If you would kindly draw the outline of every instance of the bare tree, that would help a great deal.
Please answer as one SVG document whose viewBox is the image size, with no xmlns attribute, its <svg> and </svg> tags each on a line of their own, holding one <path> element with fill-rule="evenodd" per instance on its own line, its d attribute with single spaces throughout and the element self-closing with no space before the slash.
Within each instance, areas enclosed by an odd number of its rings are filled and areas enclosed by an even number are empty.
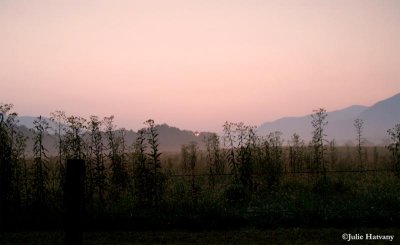
<svg viewBox="0 0 400 245">
<path fill-rule="evenodd" d="M 134 172 L 133 177 L 134 175 L 134 193 L 137 199 L 139 206 L 146 206 L 151 205 L 152 200 L 149 195 L 152 191 L 152 185 L 153 179 L 151 178 L 150 171 L 147 166 L 148 158 L 146 154 L 147 147 L 146 138 L 146 130 L 142 129 L 137 132 L 137 137 L 134 146 L 133 160 L 134 166 L 133 165 Z"/>
<path fill-rule="evenodd" d="M 268 151 L 268 156 L 266 160 L 267 174 L 266 179 L 267 177 L 267 183 L 269 187 L 276 186 L 280 183 L 283 172 L 283 146 L 282 148 L 283 142 L 281 137 L 283 132 L 277 131 L 270 133 L 267 137 L 265 144 L 269 146 L 267 147 Z"/>
<path fill-rule="evenodd" d="M 294 133 L 291 138 L 289 142 L 289 165 L 291 169 L 292 172 L 297 172 L 302 170 L 304 158 L 304 142 L 300 137 L 298 134 Z"/>
<path fill-rule="evenodd" d="M 217 134 L 213 133 L 204 139 L 206 147 L 207 159 L 208 168 L 209 176 L 209 183 L 211 187 L 214 187 L 215 183 L 215 175 L 222 174 L 224 171 L 224 164 L 222 160 L 221 155 L 220 143 L 219 138 Z"/>
<path fill-rule="evenodd" d="M 13 206 L 18 210 L 21 206 L 22 192 L 21 186 L 23 170 L 24 160 L 24 154 L 26 143 L 26 137 L 22 135 L 22 132 L 18 130 L 17 125 L 19 121 L 18 119 L 18 115 L 15 111 L 7 115 L 6 121 L 10 143 L 10 159 L 11 187 L 11 191 L 10 198 L 13 202 Z"/>
<path fill-rule="evenodd" d="M 158 134 L 154 120 L 150 119 L 145 122 L 147 126 L 147 139 L 150 153 L 147 153 L 148 159 L 148 163 L 151 167 L 151 171 L 153 178 L 152 188 L 153 206 L 158 207 L 160 200 L 161 200 L 164 188 L 164 176 L 161 172 L 161 162 L 160 158 L 161 154 L 159 151 L 159 143 Z"/>
<path fill-rule="evenodd" d="M 55 111 L 50 113 L 50 119 L 55 125 L 54 132 L 57 137 L 58 159 L 58 168 L 60 179 L 63 180 L 65 177 L 65 168 L 63 163 L 64 153 L 63 155 L 64 144 L 64 140 L 62 135 L 65 130 L 66 120 L 66 115 L 64 111 Z"/>
<path fill-rule="evenodd" d="M 188 145 L 182 145 L 181 148 L 181 158 L 182 168 L 185 173 L 190 170 L 189 165 L 190 165 L 189 162 L 190 161 L 189 158 L 190 158 L 189 153 L 189 149 Z"/>
<path fill-rule="evenodd" d="M 33 134 L 34 132 L 34 146 L 33 150 L 34 160 L 33 169 L 34 167 L 33 183 L 34 195 L 36 203 L 39 208 L 43 208 L 48 191 L 48 181 L 49 171 L 48 164 L 47 149 L 45 149 L 43 142 L 46 133 L 49 128 L 49 123 L 40 116 L 33 122 L 34 126 Z"/>
<path fill-rule="evenodd" d="M 253 189 L 253 165 L 255 154 L 254 155 L 256 146 L 255 145 L 257 137 L 255 133 L 255 127 L 253 126 L 244 125 L 243 123 L 238 123 L 236 130 L 238 134 L 239 142 L 238 147 L 239 175 L 240 181 L 243 186 L 248 193 L 252 193 Z"/>
<path fill-rule="evenodd" d="M 392 158 L 394 163 L 394 168 L 396 172 L 397 176 L 400 176 L 400 124 L 396 124 L 392 129 L 390 129 L 387 131 L 389 135 L 391 142 L 387 147 L 392 154 Z"/>
<path fill-rule="evenodd" d="M 22 202 L 23 186 L 22 181 L 24 170 L 26 170 L 25 157 L 26 138 L 18 129 L 18 115 L 16 112 L 12 112 L 13 106 L 12 104 L 6 104 L 0 103 L 0 230 L 5 227 L 8 221 L 12 219 L 10 211 L 14 210 L 14 211 L 19 212 L 21 207 Z"/>
<path fill-rule="evenodd" d="M 66 151 L 65 142 L 63 135 L 66 130 L 66 115 L 64 111 L 58 110 L 50 113 L 50 119 L 55 127 L 53 129 L 55 134 L 57 138 L 57 144 L 56 144 L 58 151 L 58 163 L 56 169 L 54 173 L 53 179 L 56 179 L 58 176 L 58 184 L 53 184 L 58 187 L 53 187 L 54 195 L 62 196 L 65 181 L 65 177 L 66 171 L 64 163 L 66 157 L 65 152 Z"/>
<path fill-rule="evenodd" d="M 114 115 L 109 117 L 105 117 L 104 120 L 105 132 L 107 136 L 108 152 L 108 156 L 111 162 L 111 168 L 112 172 L 111 181 L 114 189 L 113 193 L 115 198 L 118 199 L 120 193 L 126 189 L 128 182 L 128 175 L 126 167 L 123 161 L 123 145 L 124 141 L 121 137 L 121 135 L 117 135 L 117 131 L 114 122 Z"/>
<path fill-rule="evenodd" d="M 252 191 L 253 181 L 252 182 L 253 160 L 253 154 L 255 146 L 256 138 L 255 131 L 255 127 L 248 126 L 241 122 L 239 123 L 226 122 L 223 126 L 224 136 L 224 145 L 226 153 L 228 164 L 230 165 L 231 171 L 234 177 L 234 181 L 238 184 L 242 185 L 246 191 Z"/>
<path fill-rule="evenodd" d="M 235 128 L 235 124 L 231 122 L 226 122 L 223 126 L 224 138 L 223 136 L 224 148 L 225 148 L 227 161 L 236 180 L 239 178 L 238 175 L 238 171 L 236 155 L 236 143 Z"/>
<path fill-rule="evenodd" d="M 13 126 L 9 124 L 13 122 L 9 120 L 9 114 L 13 107 L 13 104 L 0 104 L 0 228 L 1 230 L 6 227 L 6 225 L 10 217 L 9 212 L 12 206 L 13 182 L 13 174 L 12 151 L 12 128 Z"/>
<path fill-rule="evenodd" d="M 88 161 L 86 174 L 87 172 L 88 188 L 87 188 L 89 196 L 96 192 L 101 202 L 104 203 L 104 198 L 106 181 L 106 177 L 104 159 L 104 149 L 102 133 L 101 131 L 102 123 L 97 116 L 90 116 L 87 127 L 90 140 L 89 147 Z"/>
<path fill-rule="evenodd" d="M 363 165 L 362 152 L 362 148 L 364 141 L 362 137 L 363 135 L 363 129 L 364 121 L 361 119 L 358 118 L 354 120 L 354 126 L 356 131 L 357 143 L 357 147 L 358 159 L 360 167 L 364 166 Z"/>
<path fill-rule="evenodd" d="M 326 176 L 325 155 L 325 147 L 324 143 L 328 141 L 324 138 L 328 135 L 325 134 L 325 128 L 328 123 L 326 110 L 323 108 L 319 108 L 321 109 L 313 110 L 314 114 L 311 115 L 312 119 L 311 123 L 313 128 L 312 137 L 312 144 L 314 151 L 314 164 L 315 168 L 319 169 L 323 168 L 322 169 L 324 175 L 324 179 L 326 180 Z"/>
<path fill-rule="evenodd" d="M 334 167 L 336 165 L 338 158 L 338 153 L 336 143 L 336 141 L 334 139 L 329 142 L 329 155 L 331 167 Z"/>
<path fill-rule="evenodd" d="M 84 130 L 86 129 L 86 119 L 78 116 L 70 116 L 66 118 L 67 127 L 64 129 L 65 133 L 65 139 L 64 150 L 66 158 L 77 159 L 85 159 L 84 149 L 85 147 L 85 143 L 83 139 Z"/>
<path fill-rule="evenodd" d="M 181 151 L 182 155 L 183 165 L 184 165 L 186 170 L 190 171 L 191 181 L 191 190 L 192 198 L 193 202 L 197 202 L 197 193 L 198 189 L 195 183 L 195 170 L 197 162 L 198 154 L 198 147 L 196 142 L 191 142 L 187 145 L 182 145 Z"/>
</svg>

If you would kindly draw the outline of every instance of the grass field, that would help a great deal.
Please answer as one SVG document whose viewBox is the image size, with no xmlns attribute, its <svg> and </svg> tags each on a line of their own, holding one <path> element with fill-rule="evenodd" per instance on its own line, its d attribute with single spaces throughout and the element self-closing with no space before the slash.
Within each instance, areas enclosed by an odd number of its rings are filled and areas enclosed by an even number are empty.
<svg viewBox="0 0 400 245">
<path fill-rule="evenodd" d="M 250 128 L 239 124 L 229 124 L 225 133 L 231 144 L 222 147 L 217 136 L 209 139 L 207 150 L 199 150 L 195 144 L 183 145 L 181 153 L 159 154 L 158 141 L 153 125 L 148 128 L 147 136 L 139 137 L 133 151 L 127 151 L 126 144 L 113 149 L 100 144 L 101 152 L 80 155 L 85 147 L 75 149 L 75 144 L 86 141 L 84 135 L 68 143 L 69 147 L 61 159 L 54 157 L 40 159 L 41 153 L 34 157 L 25 158 L 17 152 L 1 159 L 3 168 L 0 184 L 6 194 L 0 196 L 0 216 L 1 244 L 64 244 L 63 227 L 82 228 L 85 232 L 83 238 L 84 244 L 336 244 L 344 241 L 341 234 L 350 233 L 357 242 L 370 242 L 360 237 L 366 234 L 397 236 L 397 230 L 384 228 L 400 226 L 400 158 L 395 158 L 396 154 L 383 147 L 363 147 L 362 151 L 352 146 L 337 147 L 332 143 L 327 147 L 322 144 L 307 144 L 293 140 L 293 145 L 285 146 L 279 132 L 272 133 L 266 138 L 256 138 Z M 86 146 L 92 149 L 98 142 L 89 141 Z M 117 137 L 109 129 L 109 138 Z M 6 145 L 15 141 L 2 142 Z M 361 229 L 356 227 L 377 227 Z M 238 128 L 232 131 L 232 125 Z M 99 140 L 102 134 L 98 131 Z"/>
</svg>

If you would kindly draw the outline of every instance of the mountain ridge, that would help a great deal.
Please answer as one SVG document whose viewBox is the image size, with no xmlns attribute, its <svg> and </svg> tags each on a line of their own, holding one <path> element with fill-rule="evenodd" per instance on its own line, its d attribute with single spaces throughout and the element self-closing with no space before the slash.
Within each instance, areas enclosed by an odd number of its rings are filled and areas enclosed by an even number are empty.
<svg viewBox="0 0 400 245">
<path fill-rule="evenodd" d="M 387 138 L 386 133 L 389 128 L 392 128 L 395 124 L 400 123 L 400 92 L 390 97 L 379 101 L 370 106 L 352 105 L 338 110 L 327 112 L 327 118 L 328 124 L 326 128 L 328 139 L 335 139 L 337 143 L 342 144 L 353 142 L 356 137 L 354 126 L 354 120 L 357 118 L 363 119 L 364 123 L 363 131 L 365 140 L 371 144 L 382 144 Z M 286 117 L 270 122 L 262 123 L 257 130 L 258 134 L 264 135 L 274 131 L 279 131 L 283 132 L 285 140 L 289 140 L 291 135 L 295 132 L 307 141 L 311 140 L 312 125 L 311 127 L 311 114 L 308 115 L 295 117 Z"/>
<path fill-rule="evenodd" d="M 368 143 L 373 144 L 384 144 L 387 139 L 387 130 L 400 122 L 400 92 L 390 97 L 379 101 L 371 106 L 357 105 L 352 105 L 341 109 L 328 112 L 326 131 L 328 140 L 334 139 L 339 145 L 347 144 L 355 141 L 356 135 L 354 127 L 354 121 L 357 117 L 364 120 L 363 136 Z M 262 123 L 257 129 L 257 134 L 263 136 L 275 131 L 281 131 L 283 134 L 283 138 L 286 142 L 295 133 L 299 134 L 305 141 L 311 140 L 312 133 L 311 118 L 311 114 L 301 116 L 293 116 L 283 117 L 273 121 Z M 186 144 L 192 141 L 197 142 L 201 148 L 204 146 L 203 137 L 213 132 L 201 132 L 197 137 L 194 131 L 188 130 L 183 130 L 165 123 L 163 123 L 156 126 L 159 131 L 160 143 L 160 148 L 165 151 L 179 151 L 182 144 Z M 18 117 L 20 125 L 29 129 L 33 127 L 33 122 L 36 117 L 24 116 Z M 128 144 L 132 144 L 136 137 L 136 132 L 132 130 L 127 130 Z"/>
</svg>

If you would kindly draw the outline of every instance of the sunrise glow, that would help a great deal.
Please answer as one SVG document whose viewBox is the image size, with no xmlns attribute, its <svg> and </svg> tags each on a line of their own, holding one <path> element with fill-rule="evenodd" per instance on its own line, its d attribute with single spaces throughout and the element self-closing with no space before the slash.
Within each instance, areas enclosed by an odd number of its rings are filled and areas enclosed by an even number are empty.
<svg viewBox="0 0 400 245">
<path fill-rule="evenodd" d="M 136 130 L 143 126 L 143 121 L 153 117 L 157 123 L 167 123 L 183 129 L 220 130 L 225 121 L 243 121 L 251 126 L 286 116 L 304 115 L 319 107 L 335 110 L 354 104 L 367 105 L 400 92 L 400 50 L 397 46 L 400 42 L 400 2 L 391 0 L 373 1 L 225 1 L 158 1 L 55 1 L 51 0 L 31 1 L 0 1 L 0 89 L 2 103 L 13 103 L 20 115 L 47 115 L 54 110 L 63 110 L 70 114 L 107 116 L 113 113 L 119 126 Z"/>
</svg>

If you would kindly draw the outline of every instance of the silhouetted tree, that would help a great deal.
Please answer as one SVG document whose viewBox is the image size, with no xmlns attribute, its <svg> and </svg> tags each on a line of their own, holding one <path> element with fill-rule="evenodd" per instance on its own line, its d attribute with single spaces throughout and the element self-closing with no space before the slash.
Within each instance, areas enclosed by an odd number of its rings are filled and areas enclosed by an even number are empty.
<svg viewBox="0 0 400 245">
<path fill-rule="evenodd" d="M 19 182 L 21 172 L 20 170 L 19 161 L 14 161 L 18 158 L 15 144 L 18 134 L 16 131 L 16 121 L 17 113 L 11 111 L 14 105 L 10 104 L 0 104 L 0 229 L 3 229 L 9 220 L 12 210 L 19 210 L 21 197 L 20 195 Z"/>
<path fill-rule="evenodd" d="M 225 147 L 227 161 L 231 169 L 231 172 L 234 176 L 234 180 L 238 180 L 239 176 L 238 175 L 238 171 L 236 155 L 236 139 L 234 130 L 235 128 L 235 124 L 231 122 L 226 122 L 223 126 L 223 131 L 224 135 L 223 140 L 224 138 L 224 149 Z"/>
<path fill-rule="evenodd" d="M 87 126 L 88 130 L 89 138 L 90 138 L 87 168 L 86 172 L 87 176 L 87 195 L 91 196 L 96 192 L 102 204 L 104 204 L 104 198 L 106 182 L 106 177 L 104 159 L 104 148 L 102 134 L 101 129 L 102 123 L 97 116 L 91 116 Z"/>
<path fill-rule="evenodd" d="M 191 142 L 187 145 L 183 145 L 182 148 L 183 161 L 187 163 L 185 163 L 187 169 L 190 173 L 191 177 L 191 186 L 192 200 L 197 203 L 197 193 L 198 189 L 195 183 L 195 171 L 198 155 L 198 147 L 196 142 Z"/>
<path fill-rule="evenodd" d="M 15 136 L 14 141 L 12 152 L 13 171 L 15 172 L 13 174 L 14 178 L 15 185 L 14 191 L 17 205 L 22 204 L 22 198 L 26 206 L 29 204 L 30 196 L 30 187 L 28 184 L 28 178 L 30 177 L 28 174 L 28 168 L 25 155 L 26 143 L 27 137 L 22 134 L 21 132 L 17 132 Z"/>
<path fill-rule="evenodd" d="M 70 116 L 66 118 L 66 122 L 67 126 L 64 130 L 65 132 L 64 153 L 67 159 L 85 159 L 85 143 L 83 139 L 84 131 L 86 128 L 86 119 L 78 116 Z"/>
<path fill-rule="evenodd" d="M 397 176 L 400 176 L 400 124 L 396 124 L 392 129 L 390 129 L 387 131 L 389 135 L 391 142 L 387 147 L 392 154 L 393 164 L 394 162 L 394 168 L 396 172 Z"/>
<path fill-rule="evenodd" d="M 333 140 L 329 142 L 329 151 L 330 161 L 331 167 L 334 167 L 335 166 L 338 159 L 338 154 L 336 145 L 336 141 L 334 140 Z"/>
<path fill-rule="evenodd" d="M 49 173 L 47 151 L 44 146 L 43 141 L 49 127 L 49 123 L 40 116 L 33 122 L 34 127 L 33 131 L 34 135 L 34 140 L 33 155 L 34 159 L 33 168 L 33 187 L 35 203 L 38 208 L 43 208 L 45 204 L 48 191 L 48 179 Z"/>
<path fill-rule="evenodd" d="M 265 143 L 264 144 L 267 156 L 266 161 L 266 178 L 268 186 L 271 187 L 278 186 L 280 182 L 283 172 L 283 147 L 282 149 L 283 142 L 281 138 L 282 133 L 280 131 L 276 131 L 269 134 Z"/>
<path fill-rule="evenodd" d="M 300 137 L 298 134 L 294 133 L 291 138 L 289 142 L 289 165 L 291 169 L 292 172 L 297 172 L 302 170 L 304 158 L 304 152 L 305 148 L 304 145 L 304 141 L 300 139 Z"/>
<path fill-rule="evenodd" d="M 253 181 L 252 177 L 253 171 L 254 153 L 256 137 L 255 132 L 255 127 L 248 126 L 241 123 L 236 124 L 236 129 L 238 141 L 238 163 L 239 179 L 241 183 L 247 192 L 251 193 L 253 189 Z"/>
<path fill-rule="evenodd" d="M 123 161 L 123 147 L 122 143 L 123 143 L 121 136 L 116 134 L 116 127 L 114 123 L 114 115 L 109 117 L 105 117 L 104 120 L 105 132 L 107 136 L 108 152 L 108 157 L 111 162 L 111 169 L 112 171 L 111 182 L 113 189 L 113 195 L 115 199 L 119 199 L 121 193 L 126 190 L 127 185 L 128 181 L 128 175 L 126 167 Z"/>
<path fill-rule="evenodd" d="M 379 154 L 377 146 L 374 146 L 373 149 L 373 161 L 374 167 L 376 170 L 378 162 L 379 158 Z"/>
<path fill-rule="evenodd" d="M 313 128 L 312 137 L 312 144 L 314 151 L 313 159 L 315 168 L 320 169 L 322 169 L 324 175 L 324 179 L 326 180 L 326 176 L 325 155 L 325 147 L 324 143 L 328 140 L 325 139 L 326 135 L 325 132 L 325 128 L 328 123 L 326 110 L 323 108 L 321 108 L 317 110 L 314 110 L 314 114 L 311 115 L 312 119 L 311 123 Z"/>
<path fill-rule="evenodd" d="M 65 149 L 64 143 L 63 132 L 65 132 L 66 128 L 66 115 L 64 111 L 55 111 L 50 113 L 50 119 L 53 123 L 55 125 L 54 132 L 57 138 L 58 158 L 58 164 L 56 170 L 56 175 L 59 179 L 58 190 L 57 189 L 58 195 L 62 195 L 62 192 L 65 181 L 65 167 L 64 163 L 65 159 L 65 154 L 64 154 L 66 147 Z"/>
<path fill-rule="evenodd" d="M 22 135 L 21 131 L 17 129 L 17 125 L 19 121 L 17 113 L 13 112 L 8 114 L 6 120 L 8 127 L 11 151 L 11 159 L 10 157 L 11 163 L 11 191 L 10 198 L 12 201 L 14 210 L 18 211 L 21 207 L 22 189 L 22 178 L 24 161 L 25 161 L 24 157 L 25 145 L 26 137 Z"/>
<path fill-rule="evenodd" d="M 123 185 L 125 189 L 126 188 L 128 184 L 129 180 L 129 176 L 127 168 L 128 168 L 127 165 L 126 153 L 127 155 L 126 148 L 127 150 L 126 141 L 126 134 L 127 132 L 125 128 L 120 128 L 118 131 L 117 139 L 118 141 L 118 154 L 120 157 L 120 161 L 122 172 L 125 174 L 123 175 L 124 181 Z"/>
<path fill-rule="evenodd" d="M 248 126 L 241 122 L 239 123 L 226 122 L 223 126 L 224 137 L 223 135 L 224 143 L 224 150 L 226 154 L 226 158 L 231 170 L 233 177 L 233 184 L 227 191 L 227 199 L 233 204 L 246 200 L 247 196 L 252 193 L 253 187 L 253 180 L 252 176 L 254 156 L 256 138 L 253 127 Z"/>
<path fill-rule="evenodd" d="M 209 136 L 205 138 L 206 151 L 207 155 L 207 161 L 209 176 L 209 182 L 210 186 L 214 187 L 215 183 L 215 175 L 219 175 L 224 173 L 224 162 L 222 161 L 221 154 L 220 143 L 219 138 L 217 134 L 214 133 L 209 135 Z"/>
<path fill-rule="evenodd" d="M 148 159 L 146 152 L 147 148 L 146 139 L 146 132 L 143 128 L 137 132 L 137 137 L 134 146 L 133 160 L 134 166 L 133 165 L 134 171 L 134 193 L 138 202 L 139 206 L 148 206 L 152 205 L 152 201 L 151 197 L 153 178 L 151 177 L 150 170 L 147 166 Z"/>
<path fill-rule="evenodd" d="M 189 166 L 189 157 L 190 159 L 189 153 L 189 149 L 188 145 L 182 145 L 181 148 L 181 156 L 182 168 L 185 173 L 189 171 L 190 167 Z"/>
<path fill-rule="evenodd" d="M 150 165 L 151 172 L 153 179 L 152 188 L 153 206 L 158 207 L 160 201 L 163 195 L 164 188 L 165 178 L 161 171 L 161 163 L 160 158 L 161 154 L 158 148 L 159 146 L 158 133 L 153 120 L 149 118 L 145 123 L 147 126 L 147 137 L 149 149 L 150 153 L 147 153 L 148 159 L 148 164 Z"/>
<path fill-rule="evenodd" d="M 354 126 L 356 131 L 357 139 L 357 149 L 359 164 L 361 166 L 363 165 L 362 152 L 362 146 L 364 142 L 363 137 L 362 139 L 363 133 L 363 128 L 364 122 L 363 120 L 358 118 L 354 120 Z"/>
</svg>

